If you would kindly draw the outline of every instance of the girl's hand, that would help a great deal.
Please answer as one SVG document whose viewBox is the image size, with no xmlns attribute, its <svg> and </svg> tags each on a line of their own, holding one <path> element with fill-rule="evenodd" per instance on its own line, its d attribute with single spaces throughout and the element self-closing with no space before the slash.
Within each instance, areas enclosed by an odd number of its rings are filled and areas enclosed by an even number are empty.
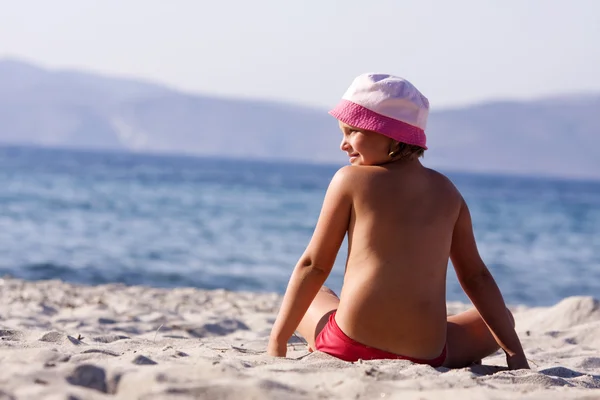
<svg viewBox="0 0 600 400">
<path fill-rule="evenodd" d="M 514 356 L 507 355 L 507 362 L 508 368 L 511 370 L 524 369 L 530 369 L 530 367 L 524 354 L 519 354 L 521 355 L 512 355 Z"/>
<path fill-rule="evenodd" d="M 287 343 L 281 343 L 271 340 L 270 340 L 268 345 L 267 348 L 267 354 L 271 356 L 278 357 L 286 357 L 287 351 Z"/>
</svg>

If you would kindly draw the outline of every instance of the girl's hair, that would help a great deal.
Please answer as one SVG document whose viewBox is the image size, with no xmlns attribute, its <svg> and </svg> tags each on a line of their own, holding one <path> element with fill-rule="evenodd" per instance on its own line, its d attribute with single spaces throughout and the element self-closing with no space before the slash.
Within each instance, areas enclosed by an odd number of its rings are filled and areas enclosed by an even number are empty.
<svg viewBox="0 0 600 400">
<path fill-rule="evenodd" d="M 393 141 L 396 143 L 392 147 L 390 154 L 390 156 L 394 156 L 398 155 L 404 158 L 409 157 L 414 155 L 418 158 L 424 157 L 425 148 L 415 145 L 411 145 L 403 142 Z"/>
</svg>

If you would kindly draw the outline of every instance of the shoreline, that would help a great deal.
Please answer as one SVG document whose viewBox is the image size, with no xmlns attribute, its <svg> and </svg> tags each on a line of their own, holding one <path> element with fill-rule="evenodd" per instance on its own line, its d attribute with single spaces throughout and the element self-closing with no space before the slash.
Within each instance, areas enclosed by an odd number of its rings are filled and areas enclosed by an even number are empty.
<svg viewBox="0 0 600 400">
<path fill-rule="evenodd" d="M 570 297 L 550 307 L 511 306 L 527 356 L 531 361 L 532 371 L 507 371 L 504 356 L 498 353 L 483 360 L 483 364 L 455 370 L 413 364 L 404 360 L 381 360 L 347 363 L 320 352 L 308 353 L 303 340 L 297 336 L 290 340 L 287 359 L 274 359 L 264 352 L 281 297 L 277 294 L 184 288 L 169 289 L 113 284 L 93 286 L 66 283 L 58 280 L 38 281 L 5 278 L 0 280 L 0 372 L 0 398 L 15 399 L 48 398 L 96 399 L 121 398 L 228 398 L 345 399 L 351 398 L 454 399 L 486 398 L 503 399 L 526 398 L 565 399 L 600 398 L 600 381 L 600 300 L 589 297 Z M 457 313 L 472 306 L 449 301 L 448 313 Z"/>
</svg>

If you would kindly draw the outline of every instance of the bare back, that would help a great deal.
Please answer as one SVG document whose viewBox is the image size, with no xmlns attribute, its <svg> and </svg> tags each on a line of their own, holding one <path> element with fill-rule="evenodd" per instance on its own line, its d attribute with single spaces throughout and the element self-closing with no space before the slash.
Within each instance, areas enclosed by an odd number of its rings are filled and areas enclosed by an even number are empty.
<svg viewBox="0 0 600 400">
<path fill-rule="evenodd" d="M 427 359 L 437 357 L 445 345 L 447 327 L 445 296 L 446 274 L 454 226 L 460 210 L 461 196 L 449 180 L 435 171 L 425 168 L 416 159 L 405 163 L 393 163 L 380 166 L 363 166 L 353 169 L 352 208 L 348 232 L 349 244 L 347 265 L 336 320 L 342 330 L 351 338 L 366 345 L 399 354 Z"/>
</svg>

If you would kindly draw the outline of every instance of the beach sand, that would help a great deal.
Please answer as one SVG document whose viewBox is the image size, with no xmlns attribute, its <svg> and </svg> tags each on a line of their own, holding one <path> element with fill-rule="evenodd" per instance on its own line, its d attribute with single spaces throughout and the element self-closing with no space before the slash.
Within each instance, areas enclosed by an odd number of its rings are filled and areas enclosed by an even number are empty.
<svg viewBox="0 0 600 400">
<path fill-rule="evenodd" d="M 97 286 L 72 285 L 59 281 L 29 282 L 10 278 L 0 279 L 0 400 L 15 399 L 291 399 L 600 399 L 600 301 L 589 297 L 572 297 L 548 308 L 512 307 L 521 339 L 532 367 L 531 371 L 507 371 L 504 356 L 499 353 L 483 360 L 483 364 L 457 370 L 386 360 L 346 363 L 320 352 L 308 353 L 303 340 L 296 336 L 290 341 L 287 359 L 273 358 L 265 354 L 269 332 L 281 298 L 275 294 L 199 290 L 190 288 L 162 289 L 114 284 Z M 448 303 L 448 313 L 457 313 L 470 307 L 466 304 Z"/>
</svg>

